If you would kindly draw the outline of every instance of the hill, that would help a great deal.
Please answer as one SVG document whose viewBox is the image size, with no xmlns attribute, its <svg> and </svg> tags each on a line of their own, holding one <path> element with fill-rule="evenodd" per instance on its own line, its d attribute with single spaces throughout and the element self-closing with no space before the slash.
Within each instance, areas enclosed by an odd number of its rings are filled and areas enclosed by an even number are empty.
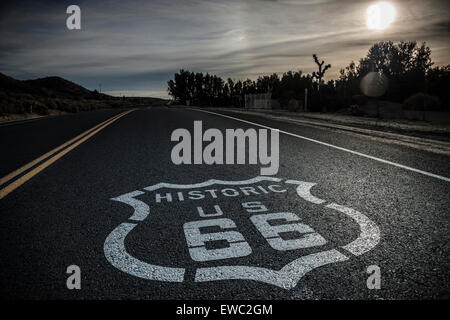
<svg viewBox="0 0 450 320">
<path fill-rule="evenodd" d="M 43 115 L 48 114 L 53 110 L 57 110 L 67 112 L 74 112 L 99 109 L 104 108 L 127 107 L 135 104 L 159 104 L 167 102 L 166 100 L 154 98 L 123 98 L 115 97 L 100 93 L 95 90 L 91 91 L 75 83 L 56 76 L 35 79 L 33 80 L 18 80 L 1 73 L 0 74 L 0 114 L 21 114 L 33 111 Z"/>
</svg>

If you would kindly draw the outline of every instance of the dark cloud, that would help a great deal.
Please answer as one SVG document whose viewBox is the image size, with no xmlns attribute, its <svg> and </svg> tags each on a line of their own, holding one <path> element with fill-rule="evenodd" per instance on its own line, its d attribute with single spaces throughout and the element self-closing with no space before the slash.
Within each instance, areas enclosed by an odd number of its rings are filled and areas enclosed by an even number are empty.
<svg viewBox="0 0 450 320">
<path fill-rule="evenodd" d="M 0 71 L 21 78 L 39 77 L 49 75 L 59 75 L 80 83 L 89 88 L 97 88 L 100 82 L 104 89 L 118 94 L 136 92 L 165 94 L 166 81 L 180 68 L 215 73 L 225 77 L 240 78 L 254 78 L 261 74 L 280 73 L 291 69 L 312 72 L 314 67 L 311 56 L 314 52 L 333 65 L 328 74 L 329 78 L 337 77 L 340 68 L 363 57 L 372 43 L 383 40 L 410 40 L 427 41 L 433 50 L 433 59 L 439 64 L 448 64 L 450 37 L 448 11 L 450 2 L 434 0 L 426 1 L 396 0 L 391 1 L 397 9 L 397 18 L 390 28 L 380 32 L 368 30 L 365 25 L 365 11 L 372 1 L 328 0 L 226 0 L 171 0 L 135 1 L 131 2 L 115 0 L 103 1 L 12 1 L 0 4 Z M 66 9 L 69 4 L 79 4 L 82 12 L 82 31 L 70 31 L 65 28 Z"/>
</svg>

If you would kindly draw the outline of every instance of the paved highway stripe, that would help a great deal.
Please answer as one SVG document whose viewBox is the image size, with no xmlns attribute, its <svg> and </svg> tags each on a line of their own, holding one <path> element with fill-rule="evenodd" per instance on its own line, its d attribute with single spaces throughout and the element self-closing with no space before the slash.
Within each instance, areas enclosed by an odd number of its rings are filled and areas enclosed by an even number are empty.
<svg viewBox="0 0 450 320">
<path fill-rule="evenodd" d="M 5 182 L 13 178 L 47 157 L 64 148 L 65 146 L 70 145 L 69 147 L 54 155 L 52 157 L 18 179 L 0 190 L 0 199 L 4 198 L 7 195 L 40 172 L 52 164 L 57 160 L 81 144 L 100 131 L 130 112 L 135 110 L 130 110 L 113 117 L 88 130 L 80 135 L 36 159 L 5 177 L 0 180 Z M 70 144 L 75 141 L 76 143 Z"/>
<path fill-rule="evenodd" d="M 16 170 L 12 172 L 0 179 L 0 186 L 24 172 L 38 163 L 54 154 L 69 145 L 91 132 L 97 128 L 119 116 L 121 114 L 114 116 L 82 133 L 74 138 L 57 147 L 37 158 Z"/>
<path fill-rule="evenodd" d="M 299 135 L 260 124 L 242 119 L 218 113 L 204 110 L 194 109 L 190 109 L 197 111 L 211 114 L 227 118 L 260 127 L 273 130 L 277 130 L 282 133 L 298 138 L 319 144 L 333 148 L 353 154 L 373 160 L 401 168 L 407 170 L 428 176 L 439 179 L 445 181 L 450 182 L 450 178 L 431 173 L 429 172 L 414 168 L 394 162 L 376 157 L 341 147 L 321 141 Z"/>
</svg>

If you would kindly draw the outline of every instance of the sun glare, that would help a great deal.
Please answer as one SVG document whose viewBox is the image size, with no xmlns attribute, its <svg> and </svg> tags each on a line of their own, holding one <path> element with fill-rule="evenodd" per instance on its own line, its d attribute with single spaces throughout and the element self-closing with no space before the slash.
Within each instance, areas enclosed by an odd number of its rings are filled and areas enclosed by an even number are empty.
<svg viewBox="0 0 450 320">
<path fill-rule="evenodd" d="M 396 9 L 391 3 L 387 2 L 379 2 L 368 7 L 367 12 L 367 27 L 372 30 L 381 30 L 385 29 L 394 21 L 396 14 Z"/>
</svg>

